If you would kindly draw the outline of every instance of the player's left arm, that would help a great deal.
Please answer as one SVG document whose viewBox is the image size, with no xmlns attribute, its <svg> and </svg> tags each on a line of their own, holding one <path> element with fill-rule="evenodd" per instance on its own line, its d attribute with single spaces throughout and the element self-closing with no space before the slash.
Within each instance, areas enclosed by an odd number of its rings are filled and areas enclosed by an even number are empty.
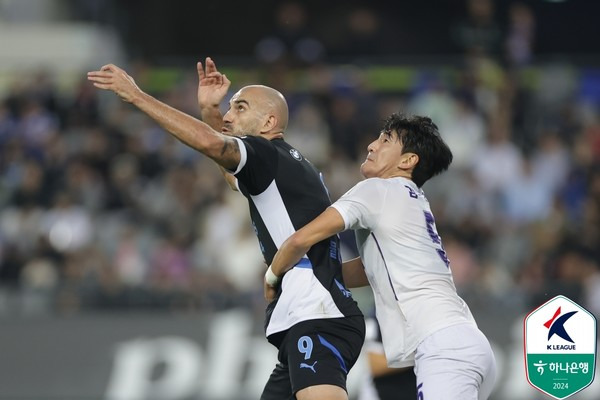
<svg viewBox="0 0 600 400">
<path fill-rule="evenodd" d="M 158 123 L 173 136 L 185 144 L 199 151 L 212 159 L 226 169 L 234 169 L 239 165 L 241 158 L 239 145 L 235 139 L 214 130 L 207 124 L 193 117 L 173 108 L 142 91 L 136 84 L 132 77 L 127 74 L 124 70 L 112 64 L 102 66 L 101 70 L 88 72 L 87 78 L 98 88 L 112 91 L 125 101 L 131 103 Z"/>
<path fill-rule="evenodd" d="M 340 213 L 334 207 L 328 207 L 325 211 L 312 221 L 289 237 L 282 245 L 274 257 L 265 277 L 265 299 L 272 300 L 275 296 L 275 288 L 278 282 L 285 273 L 292 268 L 309 249 L 313 245 L 342 231 L 345 230 L 345 223 Z"/>
<path fill-rule="evenodd" d="M 369 282 L 365 272 L 365 269 L 362 261 L 360 257 L 355 258 L 342 263 L 342 271 L 344 282 L 347 288 L 354 288 L 368 286 Z"/>
</svg>

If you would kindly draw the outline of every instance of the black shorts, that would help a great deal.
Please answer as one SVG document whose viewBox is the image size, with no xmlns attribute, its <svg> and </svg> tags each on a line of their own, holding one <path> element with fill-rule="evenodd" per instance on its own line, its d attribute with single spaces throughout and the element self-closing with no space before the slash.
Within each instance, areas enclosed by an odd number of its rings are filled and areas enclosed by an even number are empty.
<svg viewBox="0 0 600 400">
<path fill-rule="evenodd" d="M 354 317 L 311 320 L 301 322 L 295 325 L 287 331 L 279 348 L 278 358 L 279 362 L 272 373 L 261 396 L 261 400 L 278 400 L 295 399 L 295 393 L 304 388 L 317 385 L 326 384 L 339 386 L 346 390 L 346 382 L 347 374 L 358 358 L 365 338 L 365 325 L 363 316 L 352 316 Z"/>
<path fill-rule="evenodd" d="M 390 373 L 377 377 L 373 378 L 373 382 L 380 400 L 413 400 L 418 398 L 417 390 L 416 377 L 412 368 L 407 368 L 400 371 Z"/>
</svg>

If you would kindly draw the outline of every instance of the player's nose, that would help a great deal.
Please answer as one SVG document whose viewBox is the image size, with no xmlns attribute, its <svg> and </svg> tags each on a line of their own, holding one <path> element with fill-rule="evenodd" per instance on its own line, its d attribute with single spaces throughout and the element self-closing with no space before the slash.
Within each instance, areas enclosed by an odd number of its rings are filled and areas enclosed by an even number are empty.
<svg viewBox="0 0 600 400">
<path fill-rule="evenodd" d="M 223 122 L 226 123 L 231 123 L 232 121 L 232 114 L 230 109 L 223 117 Z"/>
<path fill-rule="evenodd" d="M 377 140 L 376 140 L 372 142 L 367 146 L 367 148 L 368 152 L 372 152 L 374 151 L 376 146 Z"/>
</svg>

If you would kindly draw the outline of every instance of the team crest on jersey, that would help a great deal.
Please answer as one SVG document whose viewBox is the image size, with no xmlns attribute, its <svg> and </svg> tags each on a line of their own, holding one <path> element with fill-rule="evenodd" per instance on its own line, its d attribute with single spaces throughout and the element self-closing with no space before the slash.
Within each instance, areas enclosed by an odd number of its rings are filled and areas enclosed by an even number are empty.
<svg viewBox="0 0 600 400">
<path fill-rule="evenodd" d="M 296 160 L 301 161 L 303 158 L 299 151 L 298 151 L 295 149 L 290 149 L 290 153 Z"/>
</svg>

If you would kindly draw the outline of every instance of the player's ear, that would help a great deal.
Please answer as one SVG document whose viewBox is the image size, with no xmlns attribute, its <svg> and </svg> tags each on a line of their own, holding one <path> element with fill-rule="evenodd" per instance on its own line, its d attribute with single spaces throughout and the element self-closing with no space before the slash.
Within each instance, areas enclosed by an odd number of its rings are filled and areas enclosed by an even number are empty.
<svg viewBox="0 0 600 400">
<path fill-rule="evenodd" d="M 417 164 L 419 160 L 419 156 L 415 153 L 409 152 L 405 153 L 403 153 L 400 158 L 398 168 L 404 170 L 409 170 L 414 169 L 414 168 Z"/>
<path fill-rule="evenodd" d="M 269 132 L 277 126 L 278 121 L 276 116 L 271 114 L 264 120 L 263 126 L 261 130 L 261 133 L 267 133 Z"/>
</svg>

